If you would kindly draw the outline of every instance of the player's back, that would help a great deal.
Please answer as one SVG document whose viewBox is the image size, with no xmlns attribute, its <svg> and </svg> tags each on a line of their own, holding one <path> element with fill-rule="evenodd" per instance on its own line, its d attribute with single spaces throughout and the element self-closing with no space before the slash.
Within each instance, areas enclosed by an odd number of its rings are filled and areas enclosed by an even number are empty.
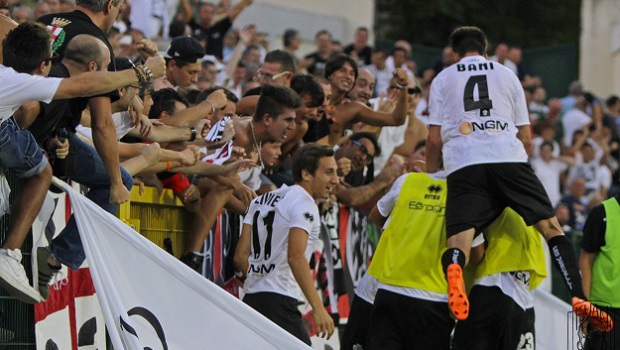
<svg viewBox="0 0 620 350">
<path fill-rule="evenodd" d="M 522 144 L 517 138 L 517 126 L 529 125 L 529 117 L 522 86 L 514 73 L 497 62 L 488 61 L 481 56 L 467 56 L 441 72 L 432 83 L 430 98 L 430 125 L 441 125 L 442 140 L 444 144 L 443 153 L 446 171 L 450 173 L 468 165 L 487 163 L 510 162 L 527 162 L 527 156 Z"/>
</svg>

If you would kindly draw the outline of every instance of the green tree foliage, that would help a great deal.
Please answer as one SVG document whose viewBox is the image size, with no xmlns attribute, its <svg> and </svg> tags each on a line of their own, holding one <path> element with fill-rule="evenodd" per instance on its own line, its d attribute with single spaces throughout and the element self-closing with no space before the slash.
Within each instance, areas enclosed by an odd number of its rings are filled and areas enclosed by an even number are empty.
<svg viewBox="0 0 620 350">
<path fill-rule="evenodd" d="M 413 0 L 377 0 L 378 13 L 376 26 L 379 38 L 391 40 L 404 39 L 417 44 L 438 47 L 444 46 L 452 30 L 459 26 L 468 25 L 478 26 L 486 32 L 492 47 L 499 41 L 529 47 L 543 46 L 566 43 L 578 43 L 580 28 L 580 0 Z"/>
</svg>

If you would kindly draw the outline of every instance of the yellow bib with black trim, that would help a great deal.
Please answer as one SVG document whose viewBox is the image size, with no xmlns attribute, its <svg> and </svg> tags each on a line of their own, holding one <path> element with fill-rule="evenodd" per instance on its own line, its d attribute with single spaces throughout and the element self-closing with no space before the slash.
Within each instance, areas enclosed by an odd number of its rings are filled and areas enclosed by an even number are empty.
<svg viewBox="0 0 620 350">
<path fill-rule="evenodd" d="M 424 173 L 410 173 L 405 180 L 390 217 L 390 220 L 381 237 L 368 272 L 382 283 L 396 286 L 412 288 L 438 293 L 446 293 L 447 285 L 440 261 L 442 253 L 446 250 L 445 210 L 447 191 L 447 184 L 445 180 L 436 180 Z"/>
<path fill-rule="evenodd" d="M 530 290 L 535 289 L 547 275 L 543 244 L 540 233 L 532 226 L 527 226 L 522 217 L 510 208 L 506 208 L 498 218 L 485 230 L 484 235 L 487 245 L 484 258 L 475 273 L 476 279 L 488 275 L 506 272 L 521 271 L 530 271 Z"/>
</svg>

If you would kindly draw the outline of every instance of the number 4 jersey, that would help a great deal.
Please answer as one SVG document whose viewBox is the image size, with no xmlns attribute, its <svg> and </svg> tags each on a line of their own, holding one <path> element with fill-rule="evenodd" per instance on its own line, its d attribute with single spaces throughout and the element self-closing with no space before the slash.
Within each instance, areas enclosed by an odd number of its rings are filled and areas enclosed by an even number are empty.
<svg viewBox="0 0 620 350">
<path fill-rule="evenodd" d="M 295 185 L 290 187 L 284 187 L 255 198 L 252 202 L 244 219 L 244 224 L 252 225 L 251 240 L 251 249 L 247 278 L 244 285 L 245 293 L 271 292 L 291 297 L 297 299 L 301 296 L 301 291 L 293 275 L 288 262 L 288 251 L 289 233 L 291 228 L 299 228 L 305 231 L 309 236 L 308 244 L 305 252 L 308 261 L 320 232 L 320 219 L 317 207 L 314 200 L 307 191 L 300 186 Z"/>
<path fill-rule="evenodd" d="M 529 117 L 523 89 L 516 75 L 499 63 L 486 60 L 481 56 L 466 56 L 460 61 L 445 69 L 433 80 L 430 95 L 430 120 L 428 124 L 441 126 L 441 135 L 443 143 L 443 157 L 445 169 L 448 174 L 469 165 L 489 163 L 527 162 L 527 155 L 523 146 L 516 136 L 518 131 L 517 126 L 529 125 Z"/>
</svg>

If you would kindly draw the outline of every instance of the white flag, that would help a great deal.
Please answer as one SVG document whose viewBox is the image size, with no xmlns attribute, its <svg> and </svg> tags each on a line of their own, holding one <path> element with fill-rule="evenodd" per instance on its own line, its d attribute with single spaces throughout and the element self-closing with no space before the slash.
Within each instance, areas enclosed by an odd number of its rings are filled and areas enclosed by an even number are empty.
<svg viewBox="0 0 620 350">
<path fill-rule="evenodd" d="M 311 349 L 309 347 L 245 304 L 189 268 L 166 252 L 65 184 L 54 178 L 54 183 L 60 185 L 70 195 L 79 232 L 89 264 L 98 299 L 102 309 L 113 346 L 117 350 L 161 349 L 166 350 L 239 349 Z"/>
<path fill-rule="evenodd" d="M 215 124 L 210 130 L 208 134 L 205 138 L 205 141 L 209 142 L 213 142 L 218 141 L 222 139 L 226 124 L 230 119 L 230 117 L 226 116 Z"/>
</svg>

